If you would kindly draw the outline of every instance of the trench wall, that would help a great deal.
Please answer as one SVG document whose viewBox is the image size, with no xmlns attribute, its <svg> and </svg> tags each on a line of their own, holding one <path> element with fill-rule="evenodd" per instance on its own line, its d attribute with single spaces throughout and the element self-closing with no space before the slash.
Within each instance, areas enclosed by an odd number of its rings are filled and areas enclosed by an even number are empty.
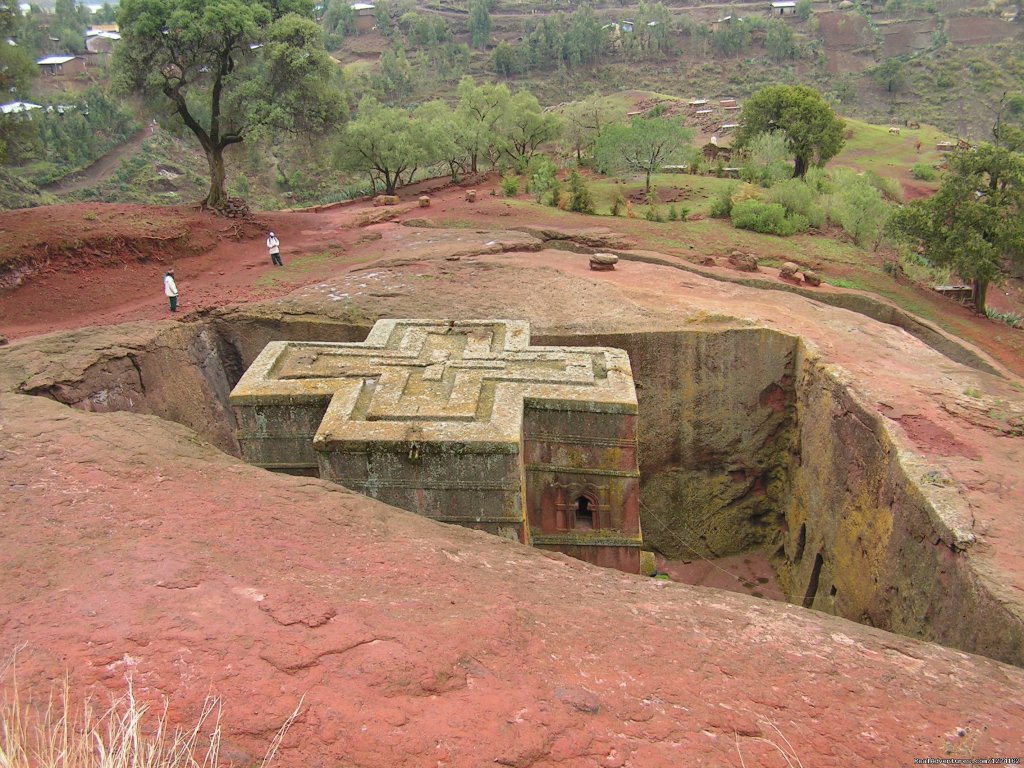
<svg viewBox="0 0 1024 768">
<path fill-rule="evenodd" d="M 580 344 L 620 347 L 629 353 L 638 396 L 642 521 L 645 543 L 671 558 L 720 557 L 764 546 L 778 539 L 778 515 L 788 459 L 787 436 L 792 430 L 794 394 L 792 368 L 797 338 L 765 329 L 736 329 L 713 332 L 697 331 L 589 336 L 546 336 L 534 338 L 536 344 Z"/>
<path fill-rule="evenodd" d="M 881 417 L 861 404 L 833 370 L 806 355 L 801 344 L 797 358 L 796 427 L 782 505 L 784 544 L 774 558 L 779 580 L 791 601 L 901 634 L 932 641 L 1024 666 L 1024 623 L 1018 610 L 996 599 L 972 566 L 970 552 L 910 475 Z"/>
</svg>

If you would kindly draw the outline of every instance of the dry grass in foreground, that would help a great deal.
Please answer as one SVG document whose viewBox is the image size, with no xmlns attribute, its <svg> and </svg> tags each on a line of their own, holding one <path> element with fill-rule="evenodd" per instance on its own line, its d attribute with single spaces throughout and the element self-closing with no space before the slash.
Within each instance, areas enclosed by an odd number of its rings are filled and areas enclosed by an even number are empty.
<svg viewBox="0 0 1024 768">
<path fill-rule="evenodd" d="M 102 707 L 88 697 L 79 708 L 74 706 L 67 679 L 59 689 L 52 689 L 43 703 L 19 691 L 14 665 L 12 661 L 0 666 L 0 680 L 6 678 L 5 669 L 11 670 L 11 681 L 0 691 L 0 768 L 221 768 L 221 708 L 218 698 L 208 696 L 194 724 L 187 728 L 169 723 L 166 700 L 162 711 L 153 714 L 146 704 L 137 700 L 130 681 L 124 694 Z M 301 709 L 302 701 L 279 729 L 260 765 L 265 768 L 275 759 L 282 740 Z"/>
</svg>

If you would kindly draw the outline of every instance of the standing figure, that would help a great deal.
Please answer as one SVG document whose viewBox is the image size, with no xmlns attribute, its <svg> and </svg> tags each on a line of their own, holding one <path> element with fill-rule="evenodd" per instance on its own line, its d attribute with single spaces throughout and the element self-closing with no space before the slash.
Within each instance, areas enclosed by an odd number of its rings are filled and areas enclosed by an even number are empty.
<svg viewBox="0 0 1024 768">
<path fill-rule="evenodd" d="M 267 244 L 273 264 L 277 266 L 284 266 L 280 256 L 280 243 L 274 232 L 270 231 L 267 240 Z"/>
<path fill-rule="evenodd" d="M 169 300 L 170 312 L 176 312 L 177 308 L 178 294 L 178 290 L 173 276 L 174 274 L 174 269 L 168 269 L 164 276 L 164 291 Z"/>
</svg>

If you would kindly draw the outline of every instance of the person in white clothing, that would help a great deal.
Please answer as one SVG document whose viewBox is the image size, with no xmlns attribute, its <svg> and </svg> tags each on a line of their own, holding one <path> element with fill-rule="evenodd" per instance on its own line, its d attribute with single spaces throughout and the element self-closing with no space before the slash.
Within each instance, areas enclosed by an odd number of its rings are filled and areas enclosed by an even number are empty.
<svg viewBox="0 0 1024 768">
<path fill-rule="evenodd" d="M 170 312 L 177 312 L 178 290 L 174 278 L 174 269 L 168 269 L 164 276 L 164 291 L 169 300 Z"/>
<path fill-rule="evenodd" d="M 270 231 L 267 240 L 267 244 L 273 264 L 277 266 L 284 266 L 280 256 L 280 243 L 274 232 Z"/>
</svg>

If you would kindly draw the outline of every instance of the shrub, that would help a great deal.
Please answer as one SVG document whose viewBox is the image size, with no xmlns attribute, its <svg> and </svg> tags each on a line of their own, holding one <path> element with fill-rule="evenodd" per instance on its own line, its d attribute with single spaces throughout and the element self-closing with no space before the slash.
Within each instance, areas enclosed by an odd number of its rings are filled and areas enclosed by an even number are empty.
<svg viewBox="0 0 1024 768">
<path fill-rule="evenodd" d="M 896 179 L 888 177 L 884 177 L 873 171 L 867 171 L 862 175 L 868 183 L 873 187 L 878 190 L 885 199 L 891 202 L 902 202 L 903 198 L 902 188 Z"/>
<path fill-rule="evenodd" d="M 733 206 L 732 197 L 737 188 L 737 184 L 730 184 L 716 192 L 709 209 L 709 216 L 716 218 L 730 218 Z"/>
<path fill-rule="evenodd" d="M 766 196 L 767 202 L 781 204 L 786 211 L 787 218 L 798 214 L 806 219 L 811 227 L 820 228 L 824 222 L 824 211 L 816 204 L 814 190 L 801 179 L 790 179 L 776 185 L 767 191 Z"/>
<path fill-rule="evenodd" d="M 786 210 L 782 205 L 775 203 L 765 203 L 758 200 L 749 199 L 737 202 L 732 208 L 731 215 L 731 220 L 734 227 L 758 232 L 783 236 L 793 235 L 801 225 L 806 230 L 807 222 L 806 217 L 800 216 L 786 217 Z"/>
<path fill-rule="evenodd" d="M 648 221 L 657 222 L 662 222 L 665 220 L 658 207 L 654 205 L 648 205 L 643 217 Z"/>
<path fill-rule="evenodd" d="M 828 218 L 837 224 L 861 246 L 872 244 L 877 247 L 884 232 L 891 213 L 890 206 L 883 200 L 880 192 L 866 175 L 861 175 L 846 169 L 836 169 L 833 173 L 833 192 L 828 201 Z"/>
<path fill-rule="evenodd" d="M 1010 312 L 1006 313 L 1002 313 L 995 310 L 990 307 L 986 307 L 985 313 L 990 319 L 1006 323 L 1006 324 L 1018 329 L 1024 329 L 1024 316 L 1017 313 Z"/>
<path fill-rule="evenodd" d="M 617 217 L 623 215 L 627 208 L 627 202 L 624 196 L 621 192 L 618 192 L 613 202 L 611 209 L 611 215 Z"/>
<path fill-rule="evenodd" d="M 925 163 L 916 163 L 911 170 L 911 174 L 914 179 L 925 181 L 931 181 L 935 179 L 936 174 L 934 169 L 929 165 Z"/>
<path fill-rule="evenodd" d="M 570 175 L 569 184 L 569 190 L 570 198 L 568 207 L 571 211 L 580 213 L 593 214 L 595 210 L 593 197 L 589 189 L 578 172 L 574 170 Z"/>
<path fill-rule="evenodd" d="M 674 204 L 669 206 L 667 217 L 669 221 L 679 221 L 679 213 L 676 206 Z"/>
<path fill-rule="evenodd" d="M 550 193 L 548 201 L 548 205 L 552 207 L 561 207 L 561 201 L 562 191 L 560 183 L 556 180 L 555 180 L 549 190 Z"/>
<path fill-rule="evenodd" d="M 793 171 L 786 136 L 782 131 L 774 131 L 760 134 L 751 141 L 747 153 L 747 161 L 741 171 L 741 176 L 744 180 L 768 187 L 792 177 Z"/>
<path fill-rule="evenodd" d="M 533 172 L 531 177 L 530 188 L 535 197 L 538 202 L 543 202 L 543 198 L 557 186 L 557 168 L 548 158 L 541 156 L 535 159 Z"/>
<path fill-rule="evenodd" d="M 502 194 L 507 197 L 515 197 L 519 192 L 520 181 L 518 176 L 512 175 L 502 177 L 501 184 Z"/>
</svg>

